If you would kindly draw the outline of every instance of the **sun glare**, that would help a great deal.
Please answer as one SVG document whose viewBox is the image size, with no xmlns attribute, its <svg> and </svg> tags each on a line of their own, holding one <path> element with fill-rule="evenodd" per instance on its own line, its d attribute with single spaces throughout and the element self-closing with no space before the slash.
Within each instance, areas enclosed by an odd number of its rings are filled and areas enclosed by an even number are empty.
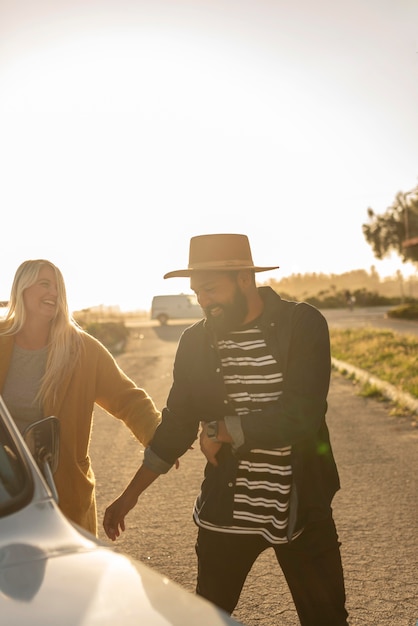
<svg viewBox="0 0 418 626">
<path fill-rule="evenodd" d="M 372 266 L 408 270 L 397 258 L 378 263 L 361 233 L 361 224 L 367 220 L 367 206 L 383 211 L 406 180 L 407 189 L 414 184 L 404 160 L 394 156 L 394 148 L 387 149 L 396 132 L 382 136 L 372 98 L 367 107 L 354 82 L 345 84 L 328 62 L 317 66 L 300 41 L 297 48 L 290 35 L 278 41 L 254 37 L 249 25 L 214 31 L 183 23 L 180 16 L 171 24 L 154 14 L 153 19 L 129 23 L 125 20 L 86 21 L 78 29 L 67 28 L 64 14 L 56 24 L 45 22 L 37 36 L 30 37 L 30 28 L 21 32 L 21 47 L 0 66 L 2 93 L 0 112 L 3 118 L 0 163 L 4 176 L 0 197 L 10 216 L 10 228 L 20 231 L 20 246 L 8 249 L 9 274 L 24 258 L 49 257 L 63 269 L 80 300 L 103 301 L 109 288 L 109 276 L 120 276 L 112 285 L 111 304 L 133 300 L 125 295 L 140 280 L 148 302 L 154 293 L 175 292 L 176 287 L 161 278 L 164 273 L 186 263 L 189 237 L 206 232 L 248 232 L 254 255 L 260 263 L 280 263 L 282 275 L 311 271 L 337 273 Z"/>
</svg>

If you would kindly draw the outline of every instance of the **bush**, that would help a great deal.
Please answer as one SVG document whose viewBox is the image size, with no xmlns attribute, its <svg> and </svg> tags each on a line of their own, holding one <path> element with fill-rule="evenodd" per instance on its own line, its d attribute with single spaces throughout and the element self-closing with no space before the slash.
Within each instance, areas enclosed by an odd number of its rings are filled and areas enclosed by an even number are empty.
<svg viewBox="0 0 418 626">
<path fill-rule="evenodd" d="M 353 306 L 367 307 L 376 306 L 392 306 L 399 303 L 399 298 L 389 298 L 376 293 L 368 291 L 365 289 L 358 289 L 351 292 L 351 295 L 354 297 Z M 344 291 L 337 291 L 332 293 L 328 292 L 320 292 L 315 296 L 309 297 L 305 300 L 318 308 L 327 309 L 347 307 L 346 292 Z"/>
<path fill-rule="evenodd" d="M 85 331 L 99 340 L 109 350 L 113 353 L 119 353 L 124 350 L 129 334 L 129 329 L 125 326 L 123 322 L 94 322 L 87 324 L 84 328 Z"/>
<path fill-rule="evenodd" d="M 418 320 L 418 303 L 408 304 L 402 305 L 388 311 L 387 315 L 392 318 L 414 320 Z"/>
</svg>

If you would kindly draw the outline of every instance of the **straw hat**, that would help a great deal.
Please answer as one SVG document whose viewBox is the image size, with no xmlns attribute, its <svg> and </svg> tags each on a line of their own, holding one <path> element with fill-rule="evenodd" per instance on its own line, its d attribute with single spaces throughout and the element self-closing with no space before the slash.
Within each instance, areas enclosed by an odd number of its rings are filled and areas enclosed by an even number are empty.
<svg viewBox="0 0 418 626">
<path fill-rule="evenodd" d="M 247 235 L 237 234 L 210 234 L 192 237 L 190 241 L 189 258 L 188 268 L 186 269 L 172 271 L 165 274 L 163 278 L 180 277 L 190 277 L 193 272 L 202 271 L 224 271 L 248 269 L 258 272 L 276 269 L 280 266 L 259 267 L 254 265 L 249 242 Z"/>
</svg>

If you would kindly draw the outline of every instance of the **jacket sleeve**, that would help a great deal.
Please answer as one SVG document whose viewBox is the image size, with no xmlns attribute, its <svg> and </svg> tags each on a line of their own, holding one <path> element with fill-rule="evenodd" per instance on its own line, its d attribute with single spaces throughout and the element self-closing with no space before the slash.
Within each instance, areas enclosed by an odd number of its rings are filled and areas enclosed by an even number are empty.
<svg viewBox="0 0 418 626">
<path fill-rule="evenodd" d="M 276 404 L 261 412 L 241 416 L 241 426 L 244 437 L 244 444 L 237 450 L 239 454 L 256 447 L 275 448 L 301 443 L 316 436 L 320 430 L 324 420 L 327 407 L 327 396 L 329 388 L 331 367 L 330 341 L 327 321 L 316 308 L 307 305 L 296 307 L 290 331 L 287 364 L 281 364 L 284 371 L 283 392 Z"/>
<path fill-rule="evenodd" d="M 197 365 L 191 357 L 190 343 L 195 349 L 200 340 L 198 334 L 189 335 L 186 330 L 180 339 L 176 353 L 173 370 L 173 383 L 169 393 L 166 406 L 163 410 L 161 424 L 158 428 L 151 444 L 152 453 L 167 463 L 172 464 L 188 450 L 196 440 L 202 416 L 201 407 L 195 401 L 197 388 L 193 378 L 193 371 Z M 203 395 L 197 392 L 201 400 Z"/>
<path fill-rule="evenodd" d="M 97 358 L 96 383 L 96 403 L 108 412 L 125 423 L 139 441 L 145 446 L 149 444 L 161 419 L 161 415 L 151 398 L 145 390 L 139 387 L 122 371 L 109 351 L 97 340 L 93 339 Z"/>
</svg>

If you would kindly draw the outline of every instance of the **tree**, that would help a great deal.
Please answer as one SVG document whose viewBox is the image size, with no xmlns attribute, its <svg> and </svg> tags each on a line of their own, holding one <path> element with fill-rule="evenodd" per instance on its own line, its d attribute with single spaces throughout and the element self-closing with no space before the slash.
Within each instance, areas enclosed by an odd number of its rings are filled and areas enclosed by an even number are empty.
<svg viewBox="0 0 418 626">
<path fill-rule="evenodd" d="M 376 215 L 372 208 L 368 208 L 369 224 L 362 224 L 362 230 L 367 242 L 371 245 L 376 258 L 381 259 L 388 255 L 392 250 L 398 253 L 404 262 L 409 261 L 418 266 L 418 186 L 407 193 L 398 192 L 392 205 L 381 215 Z"/>
</svg>

